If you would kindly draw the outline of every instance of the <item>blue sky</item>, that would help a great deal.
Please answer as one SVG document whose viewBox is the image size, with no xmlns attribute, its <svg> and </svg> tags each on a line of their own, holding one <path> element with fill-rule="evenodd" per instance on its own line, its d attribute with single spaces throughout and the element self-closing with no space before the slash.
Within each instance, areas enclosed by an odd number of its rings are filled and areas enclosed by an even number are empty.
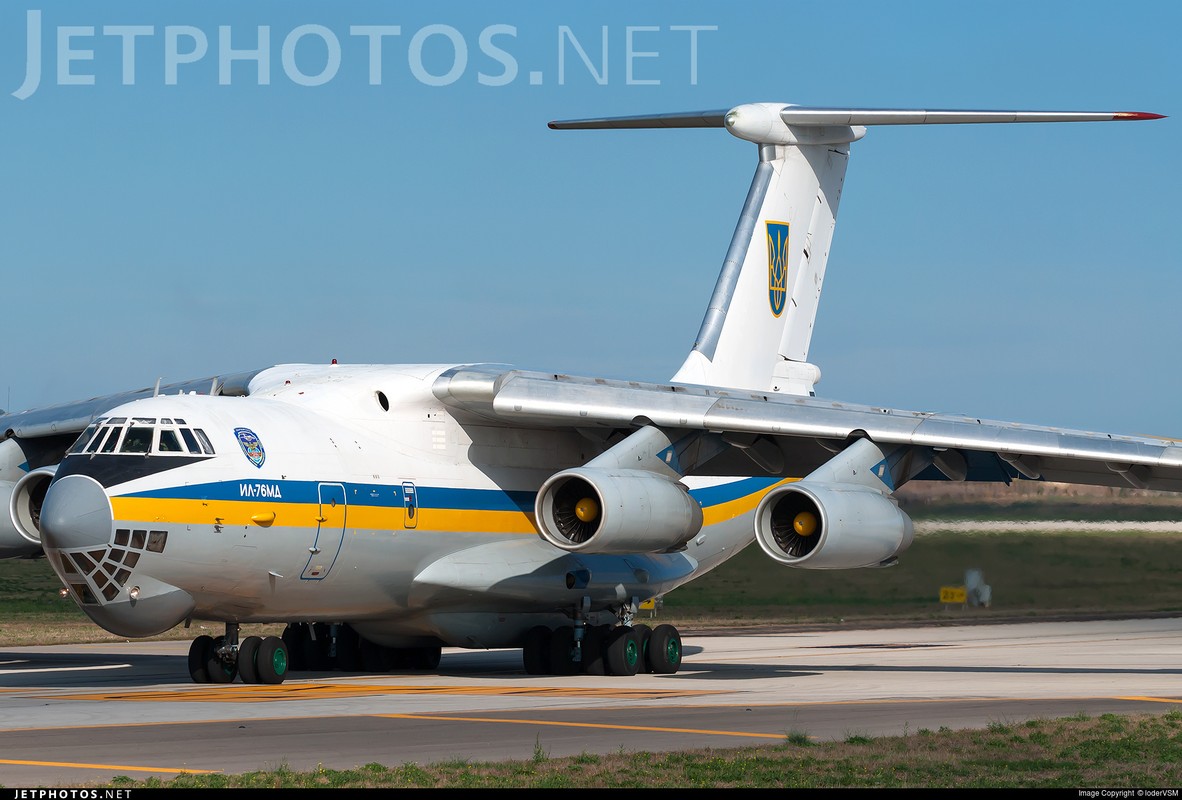
<svg viewBox="0 0 1182 800">
<path fill-rule="evenodd" d="M 723 108 L 755 100 L 843 106 L 1153 111 L 1172 118 L 1148 123 L 872 129 L 854 148 L 810 358 L 823 369 L 819 395 L 852 401 L 1108 431 L 1181 436 L 1182 261 L 1177 244 L 1182 6 L 1176 3 L 878 2 L 613 3 L 267 2 L 27 2 L 0 5 L 0 257 L 7 342 L 0 356 L 0 406 L 20 409 L 153 384 L 294 361 L 367 363 L 497 361 L 530 368 L 650 380 L 669 378 L 693 342 L 754 168 L 755 148 L 720 131 L 552 132 L 544 123 L 557 118 Z M 26 44 L 29 10 L 41 11 L 42 79 L 30 93 Z M 236 52 L 257 48 L 260 26 L 268 26 L 267 83 L 256 60 L 231 60 L 222 76 L 220 28 Z M 382 40 L 381 84 L 371 86 L 370 34 L 350 35 L 354 25 L 400 27 Z M 335 65 L 323 31 L 340 44 Z"/>
</svg>

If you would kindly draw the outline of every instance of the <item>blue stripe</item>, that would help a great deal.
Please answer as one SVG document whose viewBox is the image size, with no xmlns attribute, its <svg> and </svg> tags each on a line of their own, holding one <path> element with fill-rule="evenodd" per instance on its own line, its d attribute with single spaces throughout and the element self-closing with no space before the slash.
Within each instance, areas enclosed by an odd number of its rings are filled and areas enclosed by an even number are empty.
<svg viewBox="0 0 1182 800">
<path fill-rule="evenodd" d="M 236 480 L 185 486 L 177 486 L 122 495 L 129 498 L 269 502 L 315 504 L 319 502 L 319 481 L 262 480 Z M 416 491 L 420 509 L 438 509 L 484 511 L 504 511 L 530 513 L 534 510 L 536 492 L 418 486 Z M 715 486 L 692 489 L 689 494 L 704 507 L 722 504 L 765 490 L 781 479 L 756 477 Z M 402 508 L 404 504 L 402 485 L 345 483 L 348 505 Z"/>
<path fill-rule="evenodd" d="M 689 494 L 705 508 L 736 500 L 764 490 L 779 482 L 781 478 L 752 477 L 734 482 L 691 490 Z"/>
</svg>

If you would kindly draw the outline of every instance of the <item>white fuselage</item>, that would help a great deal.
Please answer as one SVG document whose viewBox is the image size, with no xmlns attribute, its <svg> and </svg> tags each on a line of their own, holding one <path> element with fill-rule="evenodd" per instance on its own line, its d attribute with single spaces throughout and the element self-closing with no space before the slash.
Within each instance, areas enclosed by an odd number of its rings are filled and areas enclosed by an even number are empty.
<svg viewBox="0 0 1182 800">
<path fill-rule="evenodd" d="M 153 635 L 191 617 L 232 622 L 346 621 L 369 637 L 393 643 L 436 640 L 454 646 L 495 646 L 511 643 L 539 619 L 566 615 L 587 597 L 593 613 L 613 614 L 621 605 L 663 594 L 737 553 L 753 539 L 752 510 L 775 479 L 686 479 L 692 495 L 703 505 L 703 530 L 680 552 L 615 556 L 568 553 L 539 539 L 533 518 L 536 491 L 556 471 L 585 463 L 600 452 L 592 440 L 575 432 L 508 427 L 494 422 L 459 419 L 432 394 L 432 382 L 447 366 L 278 366 L 255 376 L 249 397 L 157 396 L 113 409 L 64 459 L 50 490 L 98 482 L 110 501 L 110 540 L 102 541 L 102 524 L 89 539 L 46 532 L 47 555 L 84 610 L 103 627 L 125 636 Z M 130 442 L 137 437 L 153 441 L 150 450 Z"/>
</svg>

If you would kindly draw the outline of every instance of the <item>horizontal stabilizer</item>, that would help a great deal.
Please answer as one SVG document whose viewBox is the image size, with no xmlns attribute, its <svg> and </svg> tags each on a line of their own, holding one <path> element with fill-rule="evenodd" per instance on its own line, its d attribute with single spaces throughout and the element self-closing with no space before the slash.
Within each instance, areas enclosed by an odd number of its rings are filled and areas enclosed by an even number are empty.
<svg viewBox="0 0 1182 800">
<path fill-rule="evenodd" d="M 1161 119 L 1163 115 L 1145 112 L 1113 111 L 1094 112 L 1082 111 L 939 110 L 917 109 L 880 109 L 816 107 L 777 103 L 754 103 L 737 106 L 731 109 L 556 121 L 550 122 L 549 128 L 559 130 L 684 128 L 726 128 L 737 137 L 760 143 L 796 144 L 799 137 L 788 136 L 782 128 L 840 128 L 885 125 L 1123 121 Z"/>
<path fill-rule="evenodd" d="M 723 128 L 727 109 L 720 110 L 602 118 L 590 119 L 555 121 L 549 123 L 549 128 L 557 130 L 598 129 L 690 128 Z"/>
</svg>

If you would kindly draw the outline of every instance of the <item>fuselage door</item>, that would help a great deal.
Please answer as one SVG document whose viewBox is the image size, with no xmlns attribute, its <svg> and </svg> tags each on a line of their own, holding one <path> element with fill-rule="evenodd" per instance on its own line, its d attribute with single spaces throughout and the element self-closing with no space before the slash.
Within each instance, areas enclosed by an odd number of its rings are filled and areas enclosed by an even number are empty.
<svg viewBox="0 0 1182 800">
<path fill-rule="evenodd" d="M 404 505 L 404 528 L 413 529 L 417 527 L 419 515 L 417 492 L 415 485 L 411 482 L 404 482 L 402 486 Z"/>
<path fill-rule="evenodd" d="M 327 576 L 336 560 L 343 542 L 346 519 L 346 496 L 343 484 L 320 483 L 318 487 L 319 501 L 318 525 L 316 538 L 311 548 L 308 562 L 300 578 L 307 580 L 320 580 Z"/>
</svg>

